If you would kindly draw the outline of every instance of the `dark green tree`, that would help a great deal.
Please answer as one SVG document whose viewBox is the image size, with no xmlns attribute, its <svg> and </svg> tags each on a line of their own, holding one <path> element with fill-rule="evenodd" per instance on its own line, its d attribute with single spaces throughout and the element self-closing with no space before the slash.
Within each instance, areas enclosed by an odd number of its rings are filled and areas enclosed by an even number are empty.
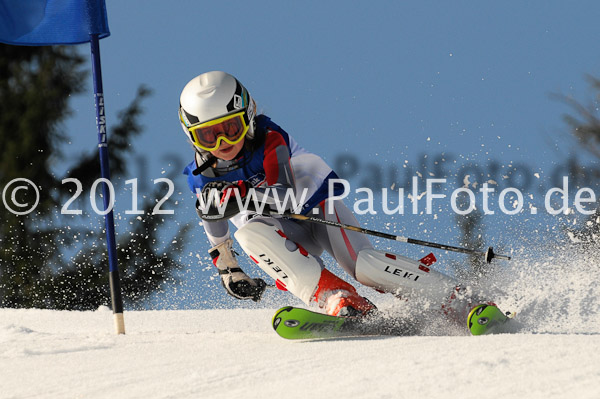
<svg viewBox="0 0 600 399">
<path fill-rule="evenodd" d="M 41 201 L 34 212 L 26 215 L 17 215 L 4 207 L 0 207 L 0 307 L 32 307 L 66 309 L 94 309 L 103 304 L 109 304 L 106 251 L 103 218 L 93 213 L 91 225 L 85 226 L 75 217 L 60 214 L 61 207 L 71 194 L 75 186 L 61 183 L 64 177 L 78 178 L 88 188 L 100 175 L 97 150 L 83 155 L 66 176 L 56 177 L 52 170 L 54 162 L 65 162 L 60 147 L 69 139 L 63 123 L 72 114 L 67 104 L 70 96 L 83 92 L 88 73 L 84 68 L 85 62 L 73 46 L 35 47 L 0 45 L 0 189 L 16 178 L 28 178 L 38 186 Z M 160 215 L 149 215 L 154 203 L 149 200 L 142 205 L 146 213 L 140 220 L 134 218 L 127 223 L 127 233 L 121 233 L 117 245 L 125 305 L 141 306 L 146 298 L 162 286 L 182 264 L 178 260 L 188 227 L 179 228 L 174 237 L 164 241 L 175 244 L 164 246 L 159 243 L 166 225 Z M 111 177 L 114 181 L 126 173 L 131 139 L 143 132 L 138 120 L 143 111 L 140 105 L 151 91 L 142 86 L 131 104 L 119 114 L 117 123 L 109 131 Z M 16 198 L 19 203 L 33 203 L 33 190 L 18 190 Z M 153 193 L 147 198 L 161 198 L 160 193 Z"/>
<path fill-rule="evenodd" d="M 600 111 L 599 107 L 600 97 L 600 80 L 592 76 L 586 76 L 592 90 L 596 94 L 594 98 L 586 104 L 581 103 L 572 97 L 561 95 L 556 96 L 570 107 L 574 113 L 565 115 L 564 119 L 569 127 L 571 134 L 582 149 L 600 161 Z M 600 202 L 597 201 L 595 205 L 596 210 L 594 214 L 581 219 L 583 221 L 574 225 L 570 225 L 566 227 L 567 232 L 575 244 L 579 244 L 588 247 L 597 247 L 600 243 Z M 576 176 L 576 180 L 582 180 L 588 185 L 597 185 L 600 180 L 600 170 L 596 169 L 589 169 L 584 175 Z"/>
<path fill-rule="evenodd" d="M 565 115 L 564 118 L 567 124 L 570 128 L 571 133 L 581 146 L 584 149 L 592 154 L 600 160 L 600 114 L 598 101 L 600 101 L 600 80 L 591 76 L 586 77 L 593 91 L 596 91 L 596 98 L 587 104 L 582 104 L 570 96 L 561 96 L 562 100 L 568 104 L 575 112 L 575 115 Z"/>
</svg>

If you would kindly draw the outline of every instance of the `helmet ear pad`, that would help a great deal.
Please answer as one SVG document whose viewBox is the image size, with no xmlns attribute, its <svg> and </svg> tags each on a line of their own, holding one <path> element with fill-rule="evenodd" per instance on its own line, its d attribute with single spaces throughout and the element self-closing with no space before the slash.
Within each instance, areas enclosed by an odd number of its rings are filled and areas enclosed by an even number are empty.
<svg viewBox="0 0 600 399">
<path fill-rule="evenodd" d="M 246 134 L 246 138 L 247 140 L 251 140 L 254 139 L 255 135 L 255 130 L 256 124 L 254 116 L 250 121 L 248 130 Z"/>
</svg>

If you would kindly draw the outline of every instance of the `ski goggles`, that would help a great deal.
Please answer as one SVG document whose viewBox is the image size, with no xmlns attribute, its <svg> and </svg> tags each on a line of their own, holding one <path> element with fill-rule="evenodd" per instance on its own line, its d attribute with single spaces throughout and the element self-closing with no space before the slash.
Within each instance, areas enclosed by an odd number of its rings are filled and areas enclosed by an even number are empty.
<svg viewBox="0 0 600 399">
<path fill-rule="evenodd" d="M 192 126 L 186 128 L 193 143 L 197 146 L 207 151 L 214 151 L 220 147 L 222 140 L 231 145 L 235 145 L 243 139 L 249 128 L 249 124 L 247 118 L 246 110 L 229 115 Z M 185 127 L 185 123 L 180 111 L 180 120 Z"/>
</svg>

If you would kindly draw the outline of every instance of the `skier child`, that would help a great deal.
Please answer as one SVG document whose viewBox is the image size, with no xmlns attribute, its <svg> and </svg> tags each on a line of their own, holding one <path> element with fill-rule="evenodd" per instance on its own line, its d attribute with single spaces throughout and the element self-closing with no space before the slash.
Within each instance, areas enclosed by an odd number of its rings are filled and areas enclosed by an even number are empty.
<svg viewBox="0 0 600 399">
<path fill-rule="evenodd" d="M 240 209 L 235 197 L 243 200 L 254 194 L 254 200 L 263 201 L 272 208 L 278 204 L 285 206 L 287 211 L 357 226 L 358 222 L 351 211 L 335 196 L 341 194 L 342 186 L 334 182 L 338 175 L 319 157 L 305 150 L 286 132 L 265 115 L 257 114 L 255 101 L 239 81 L 225 72 L 215 71 L 201 74 L 190 81 L 181 92 L 179 113 L 181 125 L 195 151 L 194 159 L 185 169 L 189 188 L 199 196 L 197 209 L 212 247 L 209 251 L 227 293 L 236 298 L 259 301 L 267 285 L 262 279 L 249 277 L 240 267 L 233 249 L 228 220 L 236 226 L 235 238 L 249 258 L 275 280 L 277 287 L 290 292 L 308 305 L 316 305 L 329 315 L 356 316 L 370 314 L 375 308 L 372 302 L 358 294 L 354 286 L 325 269 L 320 255 L 327 250 L 344 270 L 357 281 L 380 291 L 424 295 L 447 313 L 454 314 L 464 323 L 472 302 L 455 280 L 428 267 L 435 259 L 431 256 L 417 261 L 398 255 L 375 250 L 365 235 L 335 227 L 283 218 L 279 215 L 263 214 L 251 209 Z M 217 211 L 218 206 L 224 204 L 226 209 Z M 216 204 L 211 203 L 211 198 L 217 198 Z"/>
</svg>

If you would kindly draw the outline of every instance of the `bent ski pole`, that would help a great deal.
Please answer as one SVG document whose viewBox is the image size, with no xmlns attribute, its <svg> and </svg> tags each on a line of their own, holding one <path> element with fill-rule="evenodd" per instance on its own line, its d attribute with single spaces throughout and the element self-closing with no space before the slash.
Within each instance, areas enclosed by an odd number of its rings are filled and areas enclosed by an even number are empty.
<svg viewBox="0 0 600 399">
<path fill-rule="evenodd" d="M 444 250 L 469 254 L 476 254 L 483 255 L 487 263 L 490 263 L 493 258 L 511 260 L 511 256 L 495 254 L 492 247 L 489 247 L 485 252 L 464 248 L 441 244 L 434 243 L 406 237 L 394 235 L 372 230 L 340 223 L 314 217 L 290 213 L 284 213 L 280 216 L 290 219 L 303 220 L 327 225 L 366 234 L 393 240 L 406 243 L 436 248 Z"/>
</svg>

